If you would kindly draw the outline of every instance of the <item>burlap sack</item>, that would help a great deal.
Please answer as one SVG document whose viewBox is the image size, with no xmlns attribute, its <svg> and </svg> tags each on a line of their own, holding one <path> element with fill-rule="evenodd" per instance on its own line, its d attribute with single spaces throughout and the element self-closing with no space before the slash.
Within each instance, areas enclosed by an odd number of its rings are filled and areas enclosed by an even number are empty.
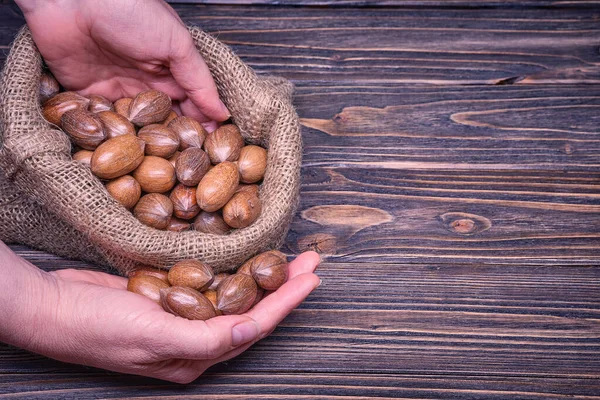
<svg viewBox="0 0 600 400">
<path fill-rule="evenodd" d="M 65 134 L 44 121 L 38 101 L 39 80 L 42 69 L 42 60 L 28 30 L 25 26 L 15 39 L 2 73 L 0 88 L 0 240 L 25 244 L 63 256 L 111 266 L 124 273 L 140 265 L 167 267 L 182 259 L 197 258 L 209 264 L 217 271 L 232 270 L 249 257 L 261 251 L 279 246 L 284 239 L 298 202 L 302 145 L 298 118 L 291 103 L 292 85 L 283 78 L 260 78 L 225 45 L 197 28 L 189 28 L 198 50 L 207 63 L 217 84 L 221 98 L 227 106 L 245 138 L 252 143 L 259 143 L 268 148 L 268 165 L 260 193 L 263 206 L 261 216 L 253 225 L 224 236 L 211 235 L 192 231 L 179 233 L 160 231 L 143 225 L 109 195 L 100 181 L 93 176 L 88 168 L 71 159 L 71 145 Z"/>
</svg>

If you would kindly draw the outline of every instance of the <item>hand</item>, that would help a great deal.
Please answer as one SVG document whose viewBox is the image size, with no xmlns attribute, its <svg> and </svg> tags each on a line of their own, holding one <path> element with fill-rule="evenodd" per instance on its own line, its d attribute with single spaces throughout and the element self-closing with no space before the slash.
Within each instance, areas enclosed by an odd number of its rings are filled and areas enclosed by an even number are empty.
<svg viewBox="0 0 600 400">
<path fill-rule="evenodd" d="M 77 91 L 83 95 L 100 94 L 114 101 L 121 97 L 131 97 L 143 90 L 152 88 L 168 93 L 182 113 L 203 122 L 212 120 L 223 121 L 229 117 L 229 112 L 219 99 L 217 90 L 208 67 L 196 50 L 191 36 L 176 12 L 162 0 L 102 0 L 15 0 L 23 11 L 35 42 L 50 69 L 60 83 L 68 90 Z"/>
<path fill-rule="evenodd" d="M 182 383 L 191 382 L 212 365 L 236 356 L 273 331 L 278 323 L 307 297 L 309 293 L 319 285 L 320 279 L 313 273 L 319 261 L 319 256 L 313 252 L 303 253 L 289 264 L 289 280 L 280 289 L 268 295 L 244 315 L 219 316 L 206 321 L 190 321 L 167 313 L 157 304 L 142 296 L 126 291 L 126 279 L 104 273 L 69 269 L 43 273 L 13 253 L 0 243 L 0 268 L 8 263 L 21 271 L 34 269 L 38 271 L 27 279 L 26 292 L 10 294 L 11 287 L 20 287 L 14 282 L 6 282 L 2 291 L 9 291 L 7 300 L 0 291 L 0 319 L 8 322 L 0 328 L 0 340 L 63 361 L 97 367 L 119 372 L 141 375 Z M 11 297 L 21 304 L 11 306 Z"/>
</svg>

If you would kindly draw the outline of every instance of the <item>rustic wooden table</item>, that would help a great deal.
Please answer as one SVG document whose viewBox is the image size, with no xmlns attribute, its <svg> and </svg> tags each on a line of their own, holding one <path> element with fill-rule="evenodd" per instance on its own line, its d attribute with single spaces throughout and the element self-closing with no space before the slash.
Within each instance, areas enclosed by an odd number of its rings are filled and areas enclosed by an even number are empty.
<svg viewBox="0 0 600 400">
<path fill-rule="evenodd" d="M 191 385 L 184 386 L 61 363 L 0 344 L 0 397 L 51 398 L 169 397 L 174 398 L 452 398 L 475 399 L 600 397 L 600 3 L 587 1 L 414 0 L 344 1 L 294 0 L 289 2 L 224 0 L 213 4 L 174 4 L 183 19 L 214 33 L 260 73 L 277 74 L 297 84 L 295 103 L 302 119 L 305 148 L 301 206 L 291 228 L 284 251 L 291 255 L 310 248 L 322 253 L 325 259 L 319 270 L 324 284 L 272 334 L 237 359 L 216 366 Z M 4 52 L 23 20 L 14 3 L 0 0 L 0 44 Z M 12 249 L 42 268 L 95 268 L 16 245 Z"/>
</svg>

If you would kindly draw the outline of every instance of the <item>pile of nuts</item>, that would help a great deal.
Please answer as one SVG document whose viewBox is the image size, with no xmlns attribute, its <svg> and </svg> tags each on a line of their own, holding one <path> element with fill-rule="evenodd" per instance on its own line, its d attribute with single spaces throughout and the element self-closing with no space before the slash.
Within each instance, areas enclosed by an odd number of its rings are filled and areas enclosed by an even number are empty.
<svg viewBox="0 0 600 400">
<path fill-rule="evenodd" d="M 171 99 L 166 94 L 156 90 L 147 90 L 132 98 L 121 98 L 113 103 L 103 96 L 93 95 L 86 98 L 74 92 L 59 92 L 59 84 L 50 74 L 44 74 L 41 81 L 40 94 L 45 119 L 63 130 L 78 149 L 73 153 L 73 159 L 90 166 L 92 173 L 103 181 L 108 192 L 141 222 L 157 229 L 181 232 L 192 228 L 200 232 L 223 235 L 235 228 L 244 228 L 256 221 L 262 210 L 257 184 L 263 179 L 267 163 L 267 151 L 259 146 L 246 144 L 235 124 L 224 124 L 209 134 L 199 122 L 187 116 L 179 116 L 172 109 Z"/>
<path fill-rule="evenodd" d="M 140 268 L 129 275 L 127 290 L 143 295 L 160 304 L 164 310 L 178 316 L 192 320 L 205 320 L 220 315 L 242 314 L 247 311 L 262 299 L 266 291 L 277 290 L 288 279 L 288 267 L 285 255 L 279 251 L 273 250 L 258 255 L 245 262 L 235 274 L 222 273 L 215 275 L 210 267 L 197 260 L 183 260 L 172 266 L 169 271 L 150 268 Z"/>
</svg>

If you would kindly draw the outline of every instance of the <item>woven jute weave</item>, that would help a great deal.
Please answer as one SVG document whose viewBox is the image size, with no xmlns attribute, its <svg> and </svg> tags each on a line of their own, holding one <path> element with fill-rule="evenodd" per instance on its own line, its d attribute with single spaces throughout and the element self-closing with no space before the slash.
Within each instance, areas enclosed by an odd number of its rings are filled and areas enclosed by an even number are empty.
<svg viewBox="0 0 600 400">
<path fill-rule="evenodd" d="M 10 243 L 21 243 L 66 257 L 84 260 L 112 267 L 123 273 L 142 265 L 167 267 L 182 259 L 194 258 L 202 260 L 218 271 L 233 270 L 249 257 L 261 251 L 279 246 L 284 239 L 297 206 L 299 195 L 302 142 L 298 117 L 292 105 L 292 84 L 284 79 L 258 76 L 224 44 L 197 28 L 189 28 L 198 50 L 211 70 L 221 97 L 248 142 L 263 145 L 268 149 L 268 165 L 260 192 L 263 208 L 260 218 L 249 227 L 221 236 L 191 231 L 181 233 L 161 231 L 143 225 L 109 195 L 100 181 L 92 175 L 90 169 L 71 159 L 71 145 L 66 135 L 46 122 L 41 115 L 38 94 L 43 61 L 35 46 L 28 28 L 23 27 L 13 43 L 0 79 L 0 240 Z"/>
</svg>

